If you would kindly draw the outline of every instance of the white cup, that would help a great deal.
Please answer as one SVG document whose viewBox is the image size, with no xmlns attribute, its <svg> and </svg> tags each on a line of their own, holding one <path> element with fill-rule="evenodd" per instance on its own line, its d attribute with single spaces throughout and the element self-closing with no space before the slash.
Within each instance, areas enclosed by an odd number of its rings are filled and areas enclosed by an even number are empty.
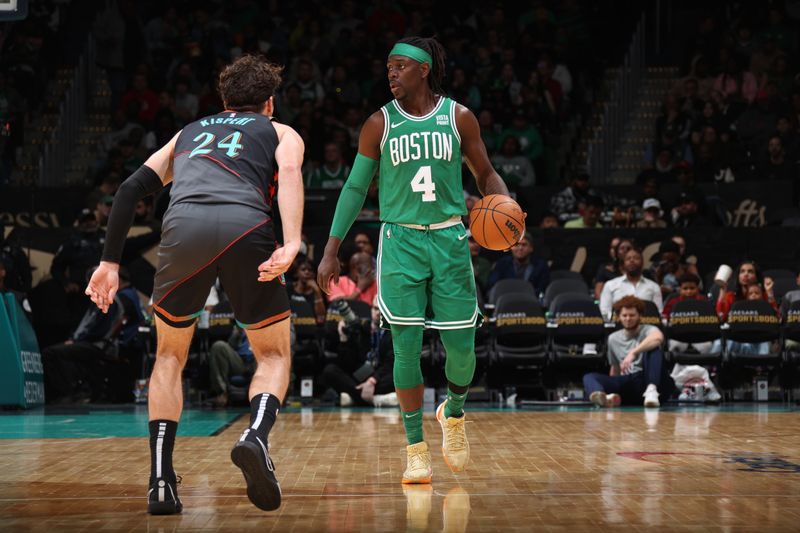
<svg viewBox="0 0 800 533">
<path fill-rule="evenodd" d="M 726 286 L 733 272 L 731 267 L 725 264 L 719 265 L 719 267 L 714 277 L 714 281 L 717 285 L 722 286 Z"/>
</svg>

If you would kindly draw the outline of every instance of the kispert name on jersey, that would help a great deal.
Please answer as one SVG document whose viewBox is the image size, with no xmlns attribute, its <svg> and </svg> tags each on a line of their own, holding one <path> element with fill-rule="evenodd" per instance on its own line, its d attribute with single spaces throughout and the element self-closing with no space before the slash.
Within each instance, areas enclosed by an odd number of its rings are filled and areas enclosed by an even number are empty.
<svg viewBox="0 0 800 533">
<path fill-rule="evenodd" d="M 385 222 L 419 224 L 430 224 L 442 222 L 452 217 L 467 214 L 462 189 L 461 164 L 461 140 L 455 122 L 455 101 L 445 97 L 439 97 L 434 109 L 424 116 L 413 116 L 404 111 L 395 99 L 381 108 L 384 118 L 384 129 L 380 147 L 379 198 L 381 209 L 381 219 Z"/>
<path fill-rule="evenodd" d="M 224 117 L 212 117 L 208 118 L 199 120 L 200 126 L 206 127 L 210 125 L 219 124 L 245 125 L 256 120 L 255 118 L 238 118 Z"/>
</svg>

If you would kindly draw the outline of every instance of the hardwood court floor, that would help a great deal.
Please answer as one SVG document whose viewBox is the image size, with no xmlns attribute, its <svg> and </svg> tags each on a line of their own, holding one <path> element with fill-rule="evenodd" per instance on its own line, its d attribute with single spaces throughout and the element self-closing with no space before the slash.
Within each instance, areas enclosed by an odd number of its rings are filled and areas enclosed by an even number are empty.
<svg viewBox="0 0 800 533">
<path fill-rule="evenodd" d="M 658 411 L 616 410 L 469 411 L 468 426 L 473 464 L 459 476 L 450 472 L 439 453 L 440 431 L 431 413 L 426 413 L 425 435 L 434 452 L 434 481 L 432 487 L 403 488 L 399 482 L 404 464 L 404 441 L 397 411 L 282 411 L 272 437 L 272 451 L 285 500 L 279 512 L 260 512 L 247 501 L 240 472 L 229 462 L 229 449 L 247 423 L 243 417 L 216 436 L 178 437 L 174 465 L 184 481 L 179 489 L 185 508 L 181 516 L 151 517 L 145 513 L 146 484 L 149 473 L 149 455 L 146 438 L 0 439 L 0 530 L 5 531 L 244 531 L 605 531 L 624 527 L 629 531 L 800 531 L 800 418 L 796 409 L 752 406 L 744 409 L 715 408 L 675 408 Z"/>
</svg>

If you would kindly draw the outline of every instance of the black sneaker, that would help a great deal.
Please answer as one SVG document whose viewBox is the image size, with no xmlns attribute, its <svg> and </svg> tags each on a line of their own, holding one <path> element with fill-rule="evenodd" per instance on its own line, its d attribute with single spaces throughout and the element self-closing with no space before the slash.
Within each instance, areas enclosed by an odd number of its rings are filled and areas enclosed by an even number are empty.
<svg viewBox="0 0 800 533">
<path fill-rule="evenodd" d="M 148 513 L 152 515 L 163 515 L 180 514 L 182 511 L 182 503 L 178 497 L 176 486 L 182 481 L 179 475 L 175 483 L 167 479 L 160 478 L 151 483 L 148 493 Z"/>
<path fill-rule="evenodd" d="M 281 490 L 274 473 L 274 465 L 269 456 L 267 444 L 247 429 L 231 451 L 231 461 L 242 470 L 247 486 L 247 494 L 251 502 L 260 509 L 267 511 L 276 510 L 281 505 Z"/>
</svg>

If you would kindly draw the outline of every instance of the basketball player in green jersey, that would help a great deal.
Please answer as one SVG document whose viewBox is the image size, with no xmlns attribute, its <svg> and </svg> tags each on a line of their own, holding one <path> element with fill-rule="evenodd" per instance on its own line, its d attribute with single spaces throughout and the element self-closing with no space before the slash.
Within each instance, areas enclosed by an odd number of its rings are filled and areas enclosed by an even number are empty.
<svg viewBox="0 0 800 533">
<path fill-rule="evenodd" d="M 474 337 L 479 314 L 466 230 L 460 221 L 466 210 L 463 196 L 461 170 L 463 154 L 482 194 L 508 194 L 506 186 L 490 164 L 476 118 L 470 111 L 445 96 L 441 85 L 445 66 L 444 48 L 433 38 L 410 37 L 400 40 L 389 53 L 387 64 L 390 89 L 395 99 L 370 116 L 362 127 L 357 157 L 338 201 L 329 238 L 319 269 L 319 286 L 327 292 L 331 278 L 339 280 L 338 248 L 359 212 L 371 180 L 379 170 L 380 215 L 382 220 L 378 256 L 378 304 L 384 320 L 390 324 L 395 355 L 394 379 L 407 438 L 407 464 L 402 483 L 430 483 L 432 476 L 430 453 L 422 432 L 423 379 L 420 364 L 423 327 L 438 328 L 446 353 L 447 400 L 437 408 L 436 416 L 443 430 L 443 456 L 453 472 L 462 470 L 469 460 L 469 447 L 465 432 L 463 407 L 475 368 Z"/>
</svg>

